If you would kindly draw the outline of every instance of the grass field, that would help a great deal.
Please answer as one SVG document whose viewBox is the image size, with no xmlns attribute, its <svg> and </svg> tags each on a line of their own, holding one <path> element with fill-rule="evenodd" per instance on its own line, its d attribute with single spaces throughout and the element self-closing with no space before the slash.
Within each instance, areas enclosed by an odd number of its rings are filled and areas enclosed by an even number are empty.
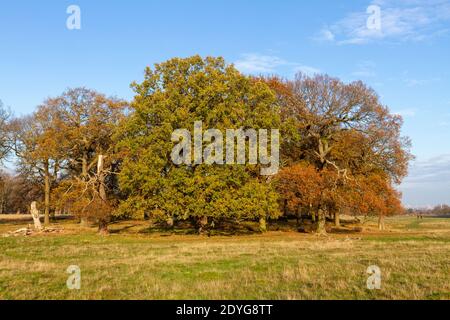
<svg viewBox="0 0 450 320">
<path fill-rule="evenodd" d="M 375 221 L 365 222 L 362 233 L 337 233 L 322 237 L 289 231 L 272 231 L 262 235 L 220 236 L 208 237 L 193 235 L 172 235 L 164 233 L 146 233 L 147 222 L 122 222 L 112 226 L 113 233 L 106 237 L 96 236 L 94 228 L 82 228 L 71 221 L 58 222 L 64 229 L 64 233 L 23 237 L 0 237 L 0 299 L 450 299 L 450 218 L 426 218 L 422 221 L 412 217 L 387 218 L 388 230 L 382 233 L 377 231 Z M 369 290 L 366 285 L 367 277 L 366 270 L 372 264 L 381 268 L 382 286 L 380 290 Z M 66 286 L 68 265 L 78 265 L 81 269 L 81 290 L 69 290 Z M 0 218 L 0 234 L 26 226 L 27 222 Z"/>
</svg>

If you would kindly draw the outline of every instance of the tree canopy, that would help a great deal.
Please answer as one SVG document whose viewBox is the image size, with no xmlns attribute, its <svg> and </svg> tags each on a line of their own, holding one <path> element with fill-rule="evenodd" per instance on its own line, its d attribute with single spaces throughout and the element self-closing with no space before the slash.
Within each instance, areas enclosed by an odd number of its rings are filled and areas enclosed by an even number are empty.
<svg viewBox="0 0 450 320">
<path fill-rule="evenodd" d="M 180 127 L 193 131 L 194 121 L 202 121 L 204 130 L 213 129 L 222 130 L 248 128 L 278 128 L 280 121 L 275 96 L 268 86 L 262 81 L 256 81 L 239 73 L 232 65 L 227 65 L 222 58 L 202 58 L 198 56 L 185 59 L 172 59 L 164 63 L 155 65 L 154 69 L 147 68 L 144 81 L 140 84 L 134 84 L 136 95 L 131 105 L 133 112 L 120 129 L 119 145 L 125 157 L 120 174 L 120 186 L 127 194 L 128 198 L 122 205 L 123 212 L 134 215 L 147 216 L 161 216 L 165 219 L 185 219 L 194 218 L 204 222 L 206 218 L 217 219 L 225 217 L 236 219 L 274 217 L 278 216 L 277 196 L 268 182 L 257 174 L 256 165 L 209 165 L 205 164 L 175 165 L 170 157 L 173 146 L 171 139 L 172 132 Z"/>
<path fill-rule="evenodd" d="M 349 197 L 349 193 L 355 193 L 359 186 L 368 183 L 369 189 L 360 191 L 367 195 L 372 188 L 383 186 L 389 196 L 384 196 L 380 193 L 374 193 L 371 203 L 379 203 L 379 213 L 384 212 L 391 198 L 399 199 L 399 194 L 390 186 L 394 183 L 399 183 L 406 176 L 409 162 L 412 158 L 409 140 L 401 136 L 402 120 L 400 116 L 391 114 L 388 108 L 381 104 L 375 92 L 360 81 L 346 84 L 338 79 L 323 75 L 317 75 L 310 77 L 299 74 L 294 81 L 283 80 L 275 77 L 265 79 L 269 86 L 276 92 L 281 109 L 281 115 L 283 126 L 283 142 L 282 151 L 284 162 L 289 165 L 281 174 L 281 188 L 287 202 L 291 205 L 298 202 L 300 206 L 308 203 L 310 194 L 318 195 L 319 203 L 310 206 L 319 220 L 318 229 L 323 230 L 324 218 L 320 216 L 324 214 L 336 215 L 344 208 L 351 206 L 355 215 L 361 205 L 368 205 L 369 198 Z M 312 187 L 308 192 L 299 193 L 302 184 L 308 184 L 311 180 L 318 180 L 317 185 Z M 358 205 L 354 204 L 354 199 L 360 199 Z M 299 162 L 308 164 L 303 166 L 297 166 Z M 290 180 L 296 181 L 293 185 L 289 185 Z M 314 175 L 311 168 L 317 171 Z M 334 177 L 329 173 L 334 171 Z M 321 185 L 324 180 L 326 185 Z"/>
<path fill-rule="evenodd" d="M 237 223 L 247 220 L 259 221 L 261 232 L 266 229 L 266 219 L 277 219 L 283 213 L 314 221 L 316 231 L 324 233 L 327 219 L 334 218 L 337 227 L 341 212 L 356 215 L 378 215 L 382 226 L 382 217 L 402 212 L 401 195 L 394 187 L 406 176 L 409 162 L 412 158 L 409 139 L 401 135 L 402 119 L 383 105 L 375 91 L 360 81 L 347 83 L 327 75 L 306 76 L 299 73 L 293 81 L 275 77 L 256 77 L 244 75 L 222 58 L 193 56 L 188 58 L 177 58 L 146 68 L 143 81 L 132 85 L 136 95 L 131 103 L 83 87 L 65 90 L 60 96 L 47 99 L 33 114 L 13 119 L 0 102 L 0 161 L 13 150 L 16 157 L 18 177 L 3 175 L 0 184 L 2 192 L 2 210 L 8 207 L 3 203 L 17 203 L 9 193 L 26 181 L 41 189 L 37 193 L 34 187 L 26 192 L 42 199 L 46 224 L 50 223 L 51 212 L 69 212 L 99 225 L 99 231 L 106 232 L 110 219 L 133 218 L 158 220 L 170 226 L 176 221 L 191 221 L 201 232 L 225 220 Z M 268 162 L 256 161 L 251 151 L 258 151 L 259 158 L 266 160 L 278 154 L 278 135 L 260 134 L 264 130 L 281 131 L 279 174 L 264 175 Z M 256 143 L 264 139 L 270 147 L 266 149 Z"/>
</svg>

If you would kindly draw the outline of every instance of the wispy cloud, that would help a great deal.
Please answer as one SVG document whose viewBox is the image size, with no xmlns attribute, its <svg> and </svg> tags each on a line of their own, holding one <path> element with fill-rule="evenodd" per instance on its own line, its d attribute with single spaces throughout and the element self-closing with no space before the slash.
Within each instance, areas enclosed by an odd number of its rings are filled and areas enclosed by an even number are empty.
<svg viewBox="0 0 450 320">
<path fill-rule="evenodd" d="M 280 68 L 286 68 L 290 69 L 290 73 L 296 73 L 301 72 L 310 75 L 322 72 L 320 70 L 314 67 L 306 65 L 296 62 L 291 62 L 274 55 L 267 55 L 255 53 L 247 53 L 243 54 L 239 60 L 235 62 L 235 67 L 242 72 L 247 73 L 253 74 L 258 73 L 264 73 L 269 74 L 278 72 Z"/>
<path fill-rule="evenodd" d="M 314 39 L 318 41 L 333 41 L 335 40 L 335 36 L 329 27 L 324 27 L 318 34 Z"/>
<path fill-rule="evenodd" d="M 407 87 L 415 87 L 428 85 L 437 82 L 441 80 L 439 78 L 427 79 L 420 79 L 408 78 L 403 80 Z"/>
<path fill-rule="evenodd" d="M 417 161 L 411 166 L 410 170 L 410 174 L 405 180 L 404 185 L 412 187 L 418 184 L 426 184 L 433 183 L 446 182 L 450 183 L 450 154 L 444 154 L 427 160 Z M 450 193 L 449 196 L 450 199 Z"/>
<path fill-rule="evenodd" d="M 408 108 L 409 109 L 403 109 L 396 111 L 392 112 L 394 113 L 392 114 L 399 115 L 405 118 L 408 117 L 413 117 L 415 116 L 417 112 L 416 109 L 412 109 Z"/>
<path fill-rule="evenodd" d="M 250 73 L 268 73 L 275 72 L 278 67 L 288 64 L 286 61 L 275 56 L 257 54 L 253 53 L 243 54 L 241 59 L 235 62 L 236 68 L 243 72 Z"/>
<path fill-rule="evenodd" d="M 300 72 L 307 75 L 312 75 L 317 74 L 322 72 L 319 69 L 312 67 L 304 65 L 299 65 L 295 67 L 294 70 L 295 73 L 299 73 Z"/>
<path fill-rule="evenodd" d="M 411 166 L 409 175 L 404 181 L 400 188 L 402 191 L 406 191 L 404 201 L 412 206 L 436 205 L 442 203 L 449 203 L 450 199 L 450 154 L 444 154 L 427 160 L 417 161 Z"/>
<path fill-rule="evenodd" d="M 357 64 L 357 70 L 353 72 L 352 73 L 353 76 L 360 78 L 364 78 L 375 77 L 376 75 L 375 69 L 376 65 L 373 61 L 363 61 Z"/>
<path fill-rule="evenodd" d="M 422 41 L 431 38 L 441 36 L 449 32 L 448 23 L 450 20 L 450 2 L 446 0 L 394 0 L 390 1 L 376 0 L 370 4 L 379 6 L 381 10 L 381 29 L 367 28 L 367 21 L 371 14 L 366 12 L 366 8 L 362 8 L 361 11 L 349 13 L 346 17 L 320 30 L 317 37 L 318 40 L 333 42 L 341 45 L 350 44 L 363 44 L 371 42 L 387 40 L 392 41 Z"/>
</svg>

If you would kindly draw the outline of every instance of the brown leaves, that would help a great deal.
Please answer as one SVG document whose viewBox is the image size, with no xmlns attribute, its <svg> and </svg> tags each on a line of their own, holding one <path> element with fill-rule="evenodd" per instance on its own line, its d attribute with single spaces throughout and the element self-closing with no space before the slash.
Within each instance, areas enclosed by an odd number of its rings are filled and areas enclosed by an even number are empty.
<svg viewBox="0 0 450 320">
<path fill-rule="evenodd" d="M 276 179 L 278 190 L 286 201 L 288 208 L 291 212 L 297 212 L 301 209 L 316 210 L 319 208 L 326 209 L 330 212 L 336 210 L 345 210 L 355 215 L 366 215 L 370 214 L 383 215 L 389 215 L 402 213 L 403 211 L 400 200 L 400 195 L 392 186 L 388 177 L 382 173 L 365 176 L 361 175 L 346 178 L 342 176 L 336 171 L 329 168 L 319 171 L 314 166 L 304 163 L 284 168 L 278 175 Z"/>
<path fill-rule="evenodd" d="M 293 82 L 275 77 L 265 79 L 266 83 L 276 92 L 281 108 L 281 117 L 283 121 L 283 148 L 282 152 L 283 160 L 288 163 L 297 163 L 301 161 L 306 161 L 322 169 L 328 164 L 355 174 L 373 172 L 380 170 L 389 175 L 392 180 L 398 184 L 407 173 L 408 162 L 413 158 L 410 152 L 410 140 L 401 136 L 401 130 L 402 120 L 400 116 L 390 114 L 389 109 L 381 104 L 375 92 L 360 81 L 347 84 L 336 78 L 332 78 L 327 75 L 318 75 L 311 77 L 300 75 Z"/>
</svg>

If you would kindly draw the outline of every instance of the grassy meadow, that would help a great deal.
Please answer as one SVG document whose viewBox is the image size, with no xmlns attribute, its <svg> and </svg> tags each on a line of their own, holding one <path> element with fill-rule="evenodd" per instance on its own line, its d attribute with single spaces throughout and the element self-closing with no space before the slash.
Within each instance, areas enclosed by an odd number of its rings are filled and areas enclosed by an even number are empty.
<svg viewBox="0 0 450 320">
<path fill-rule="evenodd" d="M 272 225 L 271 231 L 265 234 L 219 235 L 211 237 L 158 231 L 149 232 L 148 222 L 122 222 L 111 225 L 112 234 L 108 236 L 97 236 L 94 228 L 82 228 L 72 220 L 61 221 L 56 224 L 64 229 L 63 233 L 12 237 L 0 237 L 0 299 L 450 299 L 450 218 L 425 218 L 419 221 L 414 217 L 394 217 L 386 220 L 388 230 L 381 233 L 376 228 L 376 220 L 365 221 L 359 233 L 346 229 L 320 237 L 312 234 L 304 234 Z M 382 273 L 381 290 L 368 290 L 366 284 L 369 275 L 365 272 L 370 265 L 379 265 Z M 67 276 L 66 270 L 71 264 L 81 267 L 81 290 L 69 290 L 66 285 Z M 24 227 L 30 222 L 9 217 L 0 217 L 0 235 Z"/>
</svg>

